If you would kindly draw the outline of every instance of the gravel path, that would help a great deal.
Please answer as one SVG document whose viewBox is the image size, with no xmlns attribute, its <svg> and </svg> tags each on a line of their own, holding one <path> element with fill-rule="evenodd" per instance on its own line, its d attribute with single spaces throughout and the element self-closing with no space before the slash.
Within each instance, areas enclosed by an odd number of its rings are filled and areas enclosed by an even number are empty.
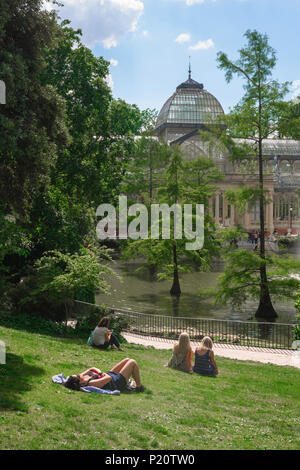
<svg viewBox="0 0 300 470">
<path fill-rule="evenodd" d="M 225 357 L 233 359 L 242 360 L 261 362 L 284 366 L 291 366 L 300 369 L 300 350 L 296 351 L 289 350 L 273 349 L 260 348 L 240 346 L 220 344 L 214 344 L 214 350 L 215 356 Z M 157 349 L 172 349 L 175 341 L 158 338 L 140 336 L 130 333 L 122 333 L 128 342 L 134 344 L 140 344 L 146 346 L 151 346 Z M 192 347 L 194 350 L 198 343 L 191 342 Z"/>
</svg>

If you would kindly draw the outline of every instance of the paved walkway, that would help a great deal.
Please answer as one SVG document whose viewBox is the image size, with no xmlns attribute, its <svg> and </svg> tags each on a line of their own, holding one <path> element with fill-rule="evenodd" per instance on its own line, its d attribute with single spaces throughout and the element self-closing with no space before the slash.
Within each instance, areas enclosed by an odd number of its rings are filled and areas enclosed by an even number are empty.
<svg viewBox="0 0 300 470">
<path fill-rule="evenodd" d="M 240 346 L 220 344 L 214 344 L 214 350 L 215 356 L 225 357 L 233 359 L 253 361 L 284 366 L 291 366 L 300 369 L 300 350 L 296 351 L 289 350 L 273 349 L 260 348 Z M 121 333 L 129 343 L 140 344 L 146 346 L 151 346 L 157 349 L 172 349 L 174 344 L 175 340 L 169 340 L 157 338 L 141 336 L 130 333 Z M 200 343 L 191 343 L 193 350 Z"/>
</svg>

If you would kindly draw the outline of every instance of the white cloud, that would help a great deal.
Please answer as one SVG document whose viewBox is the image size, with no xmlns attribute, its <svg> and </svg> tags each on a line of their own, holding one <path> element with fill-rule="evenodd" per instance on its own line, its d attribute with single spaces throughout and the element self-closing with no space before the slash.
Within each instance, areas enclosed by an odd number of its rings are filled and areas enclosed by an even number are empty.
<svg viewBox="0 0 300 470">
<path fill-rule="evenodd" d="M 109 73 L 105 78 L 105 80 L 108 85 L 111 89 L 111 91 L 114 87 L 114 83 L 112 77 L 113 76 Z"/>
<path fill-rule="evenodd" d="M 144 5 L 142 0 L 63 0 L 64 7 L 59 10 L 59 15 L 63 19 L 71 19 L 71 25 L 74 29 L 78 28 L 82 29 L 83 35 L 83 40 L 90 48 L 96 44 L 102 44 L 105 48 L 109 49 L 116 46 L 127 34 L 136 30 L 140 18 L 144 10 Z M 49 9 L 49 2 L 45 2 L 45 6 Z"/>
<path fill-rule="evenodd" d="M 186 4 L 189 6 L 196 4 L 201 4 L 205 2 L 207 0 L 186 0 Z"/>
<path fill-rule="evenodd" d="M 147 30 L 143 30 L 142 33 L 143 36 L 146 37 L 149 35 L 149 31 Z"/>
<path fill-rule="evenodd" d="M 175 40 L 175 42 L 177 42 L 181 44 L 184 43 L 189 42 L 191 39 L 190 34 L 186 33 L 183 33 L 179 35 Z"/>
<path fill-rule="evenodd" d="M 212 2 L 214 3 L 218 0 L 169 0 L 175 2 L 183 2 L 188 6 L 192 6 L 198 4 L 203 4 L 208 2 Z M 246 0 L 236 0 L 239 1 L 248 1 Z"/>
<path fill-rule="evenodd" d="M 102 40 L 102 42 L 103 46 L 107 49 L 110 49 L 112 47 L 116 47 L 118 43 L 116 37 L 113 35 L 110 36 Z"/>
<path fill-rule="evenodd" d="M 198 43 L 193 46 L 190 46 L 189 49 L 192 50 L 205 50 L 210 48 L 214 46 L 214 43 L 212 39 L 208 39 L 204 41 L 199 41 Z"/>
<path fill-rule="evenodd" d="M 296 99 L 300 94 L 300 80 L 294 80 L 292 83 L 292 99 Z"/>
<path fill-rule="evenodd" d="M 53 9 L 53 6 L 51 2 L 46 0 L 43 1 L 43 6 L 45 9 L 45 10 L 49 12 L 50 11 Z"/>
<path fill-rule="evenodd" d="M 110 65 L 114 67 L 116 67 L 118 64 L 118 60 L 112 58 L 111 60 L 110 58 Z"/>
</svg>

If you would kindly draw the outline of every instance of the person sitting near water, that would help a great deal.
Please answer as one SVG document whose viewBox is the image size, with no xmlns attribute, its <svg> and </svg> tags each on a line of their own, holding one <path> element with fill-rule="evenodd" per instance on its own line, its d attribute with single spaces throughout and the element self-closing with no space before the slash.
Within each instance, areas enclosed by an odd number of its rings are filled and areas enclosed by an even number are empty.
<svg viewBox="0 0 300 470">
<path fill-rule="evenodd" d="M 91 335 L 92 339 L 92 344 L 97 347 L 101 349 L 107 349 L 110 345 L 112 349 L 118 348 L 119 351 L 123 351 L 117 338 L 109 328 L 110 318 L 108 317 L 103 317 L 99 322 L 97 326 Z"/>
<path fill-rule="evenodd" d="M 136 361 L 132 359 L 126 358 L 113 367 L 109 372 L 105 373 L 94 367 L 87 370 L 80 374 L 69 376 L 64 385 L 66 387 L 70 389 L 79 391 L 81 387 L 91 386 L 100 388 L 106 390 L 118 390 L 122 392 L 126 390 L 129 379 L 133 377 L 136 386 L 135 389 L 136 392 L 144 392 L 146 389 L 141 383 L 139 368 Z"/>
<path fill-rule="evenodd" d="M 192 368 L 193 352 L 190 343 L 190 339 L 188 333 L 181 333 L 179 337 L 178 343 L 174 345 L 173 354 L 167 365 L 169 367 L 186 372 L 192 373 Z"/>
<path fill-rule="evenodd" d="M 213 342 L 210 337 L 206 336 L 202 340 L 200 344 L 195 351 L 195 363 L 193 369 L 194 372 L 199 374 L 206 375 L 214 376 L 218 375 L 218 368 L 214 357 L 213 348 Z"/>
</svg>

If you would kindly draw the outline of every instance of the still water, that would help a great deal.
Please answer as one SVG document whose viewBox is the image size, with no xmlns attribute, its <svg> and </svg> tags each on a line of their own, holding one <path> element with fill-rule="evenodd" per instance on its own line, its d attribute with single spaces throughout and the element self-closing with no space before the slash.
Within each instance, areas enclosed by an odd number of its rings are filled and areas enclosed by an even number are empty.
<svg viewBox="0 0 300 470">
<path fill-rule="evenodd" d="M 111 295 L 98 294 L 96 298 L 97 305 L 103 303 L 109 306 L 128 309 L 139 312 L 160 315 L 187 317 L 196 317 L 233 320 L 256 321 L 254 316 L 257 305 L 257 301 L 249 302 L 241 308 L 235 309 L 230 306 L 213 306 L 210 302 L 201 300 L 198 292 L 216 286 L 218 278 L 224 268 L 222 263 L 216 263 L 210 272 L 193 272 L 180 274 L 181 295 L 179 299 L 172 297 L 169 293 L 172 281 L 168 280 L 161 281 L 153 280 L 147 271 L 136 271 L 142 264 L 138 262 L 125 262 L 117 259 L 111 265 L 112 269 L 120 276 L 120 280 L 113 277 L 109 279 L 111 286 Z M 297 313 L 292 302 L 282 302 L 273 302 L 278 315 L 276 322 L 285 323 L 294 323 Z M 293 256 L 300 258 L 299 244 L 290 251 Z"/>
</svg>

